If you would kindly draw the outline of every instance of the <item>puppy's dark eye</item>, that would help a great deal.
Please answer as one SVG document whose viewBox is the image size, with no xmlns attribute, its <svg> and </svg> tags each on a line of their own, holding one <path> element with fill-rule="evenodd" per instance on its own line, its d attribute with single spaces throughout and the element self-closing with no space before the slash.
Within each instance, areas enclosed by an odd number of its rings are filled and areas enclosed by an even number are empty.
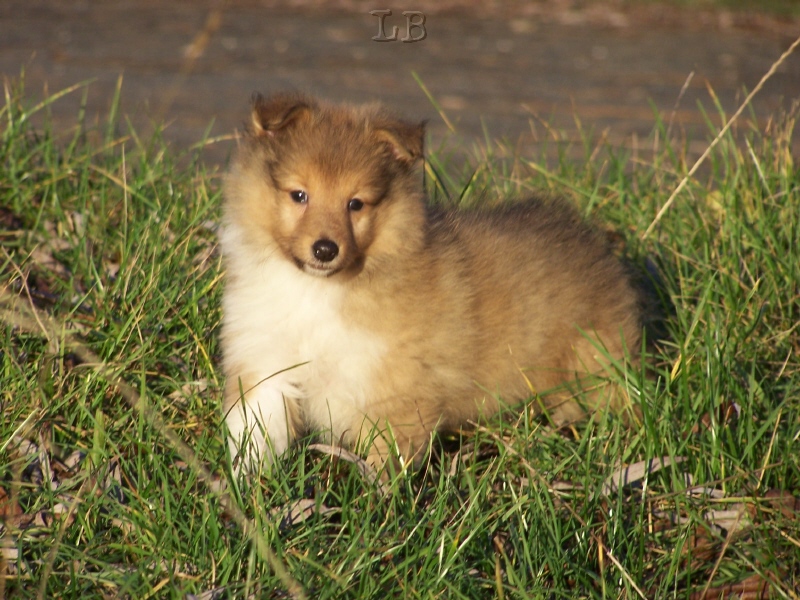
<svg viewBox="0 0 800 600">
<path fill-rule="evenodd" d="M 301 190 L 290 191 L 290 196 L 292 200 L 296 203 L 300 203 L 301 204 L 307 202 L 308 196 L 306 192 Z"/>
<path fill-rule="evenodd" d="M 359 211 L 364 207 L 364 202 L 357 198 L 354 198 L 349 201 L 348 206 L 349 210 L 354 212 Z"/>
</svg>

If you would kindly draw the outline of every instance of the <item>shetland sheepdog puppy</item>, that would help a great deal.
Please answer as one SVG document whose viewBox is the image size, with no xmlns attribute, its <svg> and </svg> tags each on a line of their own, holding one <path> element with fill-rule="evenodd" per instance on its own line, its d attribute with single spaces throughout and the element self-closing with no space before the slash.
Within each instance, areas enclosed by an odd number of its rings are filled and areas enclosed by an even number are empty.
<svg viewBox="0 0 800 600">
<path fill-rule="evenodd" d="M 554 422 L 575 421 L 588 411 L 625 404 L 626 396 L 607 381 L 608 370 L 624 364 L 627 350 L 638 350 L 642 323 L 639 299 L 623 265 L 611 254 L 603 235 L 593 230 L 565 202 L 536 198 L 478 210 L 438 210 L 427 206 L 422 179 L 424 125 L 401 120 L 377 105 L 338 106 L 294 93 L 255 98 L 251 122 L 240 142 L 224 185 L 224 212 L 221 241 L 226 273 L 222 343 L 225 376 L 224 411 L 235 468 L 253 472 L 272 462 L 303 431 L 320 431 L 334 442 L 360 448 L 378 468 L 390 457 L 420 459 L 435 431 L 454 430 L 498 411 L 501 405 L 524 401 L 536 393 Z"/>
</svg>

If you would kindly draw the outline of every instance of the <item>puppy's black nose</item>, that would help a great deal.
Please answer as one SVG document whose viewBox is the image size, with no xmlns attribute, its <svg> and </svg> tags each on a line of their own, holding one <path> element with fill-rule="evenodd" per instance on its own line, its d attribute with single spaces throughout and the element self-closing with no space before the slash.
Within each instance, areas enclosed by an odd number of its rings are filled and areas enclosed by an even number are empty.
<svg viewBox="0 0 800 600">
<path fill-rule="evenodd" d="M 325 239 L 320 239 L 313 244 L 312 249 L 315 258 L 322 262 L 330 262 L 338 255 L 339 249 L 336 243 L 331 240 Z"/>
</svg>

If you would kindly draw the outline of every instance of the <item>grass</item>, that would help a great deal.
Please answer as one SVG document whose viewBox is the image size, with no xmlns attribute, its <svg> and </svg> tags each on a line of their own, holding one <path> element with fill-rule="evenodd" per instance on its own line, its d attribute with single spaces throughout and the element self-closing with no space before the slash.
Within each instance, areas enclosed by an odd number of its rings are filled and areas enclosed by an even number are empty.
<svg viewBox="0 0 800 600">
<path fill-rule="evenodd" d="M 57 96 L 33 107 L 21 88 L 9 89 L 0 117 L 0 476 L 0 597 L 27 598 L 419 598 L 719 598 L 749 591 L 753 597 L 798 598 L 800 562 L 800 173 L 791 156 L 796 110 L 759 127 L 741 121 L 727 132 L 648 237 L 641 237 L 690 166 L 670 124 L 657 121 L 648 158 L 594 145 L 584 137 L 585 163 L 513 154 L 497 141 L 478 149 L 464 173 L 450 172 L 444 150 L 431 156 L 428 186 L 434 198 L 457 197 L 464 203 L 541 188 L 573 198 L 593 218 L 609 226 L 621 251 L 635 262 L 656 265 L 672 306 L 664 324 L 670 336 L 652 357 L 655 374 L 626 373 L 624 383 L 642 405 L 643 423 L 630 429 L 610 414 L 568 430 L 554 430 L 527 410 L 506 414 L 457 439 L 440 440 L 428 467 L 383 489 L 362 476 L 358 462 L 335 457 L 308 438 L 291 449 L 271 476 L 217 490 L 229 474 L 221 426 L 217 334 L 220 317 L 221 268 L 214 233 L 219 207 L 219 178 L 192 155 L 177 156 L 156 137 L 143 141 L 114 115 L 101 127 L 57 131 L 30 124 Z M 555 132 L 547 132 L 551 145 L 564 149 Z"/>
</svg>

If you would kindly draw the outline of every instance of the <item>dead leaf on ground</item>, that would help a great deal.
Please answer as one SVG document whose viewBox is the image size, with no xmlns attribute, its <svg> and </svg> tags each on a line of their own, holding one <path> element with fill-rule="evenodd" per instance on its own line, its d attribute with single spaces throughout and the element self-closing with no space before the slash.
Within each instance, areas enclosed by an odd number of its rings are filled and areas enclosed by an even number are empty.
<svg viewBox="0 0 800 600">
<path fill-rule="evenodd" d="M 37 508 L 26 512 L 16 497 L 0 486 L 0 563 L 5 571 L 0 574 L 18 575 L 20 571 L 18 565 L 24 565 L 24 557 L 20 557 L 16 541 L 20 536 L 39 537 L 51 535 L 54 521 L 63 527 L 69 526 L 76 518 L 75 506 L 83 501 L 81 493 L 87 481 L 83 462 L 87 454 L 80 451 L 73 452 L 62 461 L 52 456 L 47 437 L 40 429 L 38 433 L 39 443 L 20 437 L 13 437 L 8 445 L 9 459 L 21 463 L 15 477 L 19 479 L 11 483 L 12 488 L 24 488 L 26 497 L 42 496 L 51 500 L 44 503 L 32 502 Z M 122 477 L 118 459 L 111 459 L 88 475 L 96 494 L 104 494 L 120 502 L 124 502 L 124 496 L 121 492 Z"/>
<path fill-rule="evenodd" d="M 618 492 L 621 488 L 644 479 L 646 475 L 654 473 L 664 468 L 673 464 L 677 464 L 685 461 L 687 457 L 669 457 L 667 456 L 638 462 L 619 469 L 613 473 L 607 478 L 602 491 L 603 495 L 610 496 Z"/>
<path fill-rule="evenodd" d="M 336 513 L 341 512 L 341 509 L 336 507 L 329 507 L 312 499 L 299 499 L 285 506 L 277 507 L 269 511 L 271 518 L 279 522 L 279 528 L 288 528 L 304 522 L 315 515 L 324 516 Z"/>
<path fill-rule="evenodd" d="M 189 397 L 194 393 L 198 393 L 199 394 L 204 392 L 209 388 L 210 381 L 206 378 L 198 380 L 184 383 L 179 390 L 175 390 L 168 395 L 168 399 L 176 400 Z"/>
<path fill-rule="evenodd" d="M 773 488 L 764 493 L 765 503 L 773 510 L 779 511 L 785 518 L 794 520 L 800 518 L 800 499 L 787 491 Z"/>
<path fill-rule="evenodd" d="M 757 574 L 755 574 L 740 582 L 711 588 L 707 590 L 695 592 L 690 595 L 690 600 L 766 600 L 772 597 L 770 589 L 769 582 Z"/>
</svg>

